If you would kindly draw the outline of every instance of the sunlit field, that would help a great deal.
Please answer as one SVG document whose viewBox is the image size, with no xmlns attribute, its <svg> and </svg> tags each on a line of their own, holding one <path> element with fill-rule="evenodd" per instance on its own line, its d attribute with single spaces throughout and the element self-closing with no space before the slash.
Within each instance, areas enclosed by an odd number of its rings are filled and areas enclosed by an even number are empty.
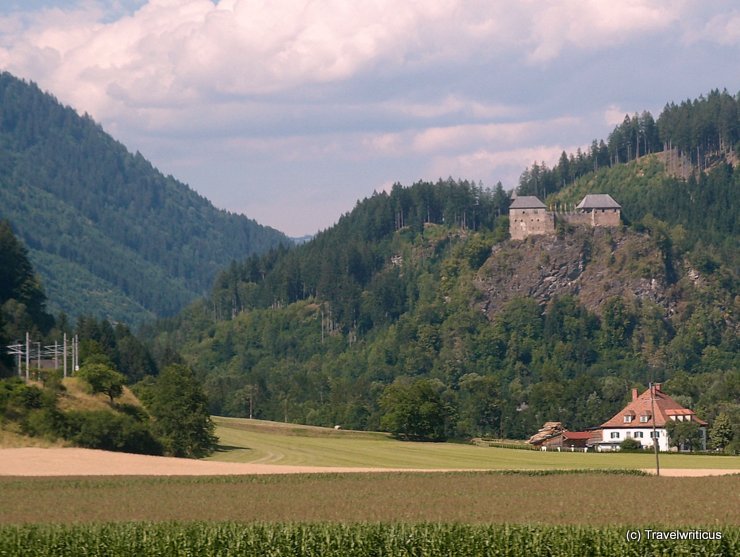
<svg viewBox="0 0 740 557">
<path fill-rule="evenodd" d="M 740 525 L 740 478 L 733 476 L 694 478 L 663 478 L 620 473 L 487 472 L 421 473 L 375 473 L 205 477 L 168 477 L 0 478 L 3 503 L 0 507 L 0 523 L 63 523 L 128 521 L 175 521 L 360 522 L 425 522 L 583 524 L 597 526 L 613 524 L 716 525 Z"/>
<path fill-rule="evenodd" d="M 616 453 L 564 453 L 482 447 L 455 443 L 420 443 L 397 441 L 382 433 L 345 431 L 235 418 L 214 417 L 221 448 L 209 459 L 231 462 L 247 462 L 292 465 L 401 468 L 420 469 L 517 469 L 521 470 L 566 469 L 646 469 L 656 467 L 654 454 Z M 740 457 L 664 453 L 660 455 L 661 468 L 692 468 L 735 469 L 740 473 Z"/>
</svg>

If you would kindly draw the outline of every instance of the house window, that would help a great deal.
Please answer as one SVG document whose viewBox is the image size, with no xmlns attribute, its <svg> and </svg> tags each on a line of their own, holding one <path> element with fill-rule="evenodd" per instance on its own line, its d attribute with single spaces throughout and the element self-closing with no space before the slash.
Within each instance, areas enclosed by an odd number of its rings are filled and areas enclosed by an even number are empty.
<svg viewBox="0 0 740 557">
<path fill-rule="evenodd" d="M 637 438 L 643 438 L 644 436 L 644 432 L 640 431 L 636 431 L 635 433 L 634 431 L 634 437 Z"/>
<path fill-rule="evenodd" d="M 620 437 L 620 433 L 618 432 L 611 432 L 611 439 L 619 439 Z"/>
<path fill-rule="evenodd" d="M 660 431 L 656 431 L 654 432 L 650 432 L 651 439 L 652 438 L 658 438 L 660 435 Z"/>
<path fill-rule="evenodd" d="M 624 418 L 624 423 L 631 423 L 633 419 L 633 416 L 631 415 L 625 415 Z"/>
</svg>

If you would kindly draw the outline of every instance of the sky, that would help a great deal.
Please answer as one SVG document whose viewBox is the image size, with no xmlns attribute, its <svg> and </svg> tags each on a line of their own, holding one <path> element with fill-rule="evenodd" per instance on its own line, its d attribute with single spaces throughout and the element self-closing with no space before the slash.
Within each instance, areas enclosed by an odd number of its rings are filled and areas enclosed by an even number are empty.
<svg viewBox="0 0 740 557">
<path fill-rule="evenodd" d="M 360 200 L 393 185 L 451 177 L 514 188 L 522 171 L 536 160 L 553 166 L 561 152 L 587 148 L 593 139 L 604 139 L 625 114 L 650 110 L 657 119 L 664 105 L 726 88 L 732 95 L 740 92 L 740 6 L 736 1 L 570 0 L 550 1 L 442 0 L 3 0 L 0 6 L 0 68 L 38 85 L 81 113 L 88 113 L 132 152 L 139 151 L 164 173 L 177 177 L 221 208 L 242 214 L 296 237 L 326 229 Z"/>
</svg>

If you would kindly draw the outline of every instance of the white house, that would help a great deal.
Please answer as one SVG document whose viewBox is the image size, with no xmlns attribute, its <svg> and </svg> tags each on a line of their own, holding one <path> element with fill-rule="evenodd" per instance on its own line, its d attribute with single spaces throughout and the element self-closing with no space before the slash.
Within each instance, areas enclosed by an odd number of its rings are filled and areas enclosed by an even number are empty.
<svg viewBox="0 0 740 557">
<path fill-rule="evenodd" d="M 621 442 L 628 438 L 638 439 L 643 448 L 653 448 L 653 428 L 655 427 L 659 450 L 667 451 L 671 448 L 665 425 L 670 421 L 693 421 L 699 425 L 702 436 L 702 449 L 706 449 L 706 422 L 698 418 L 693 411 L 683 407 L 662 391 L 660 384 L 655 384 L 652 389 L 647 390 L 638 396 L 637 388 L 632 390 L 632 401 L 623 409 L 609 420 L 601 425 L 601 439 L 589 443 L 598 451 L 618 450 Z"/>
</svg>

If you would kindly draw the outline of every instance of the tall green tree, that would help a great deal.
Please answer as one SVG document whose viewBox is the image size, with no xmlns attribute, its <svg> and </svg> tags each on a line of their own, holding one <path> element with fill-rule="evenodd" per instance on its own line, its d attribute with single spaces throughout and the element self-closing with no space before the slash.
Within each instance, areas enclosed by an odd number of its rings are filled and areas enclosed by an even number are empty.
<svg viewBox="0 0 740 557">
<path fill-rule="evenodd" d="M 214 450 L 217 442 L 214 432 L 214 425 L 208 412 L 208 402 L 201 385 L 190 368 L 183 365 L 172 365 L 164 368 L 152 386 L 143 392 L 143 401 L 155 420 L 154 429 L 162 439 L 168 453 L 174 456 L 196 458 L 206 456 Z"/>
<path fill-rule="evenodd" d="M 9 222 L 5 220 L 0 220 L 0 311 L 4 312 L 5 330 L 5 335 L 20 338 L 30 327 L 39 333 L 46 333 L 54 324 L 54 318 L 46 312 L 46 296 L 36 275 L 29 258 L 27 249 L 15 235 Z"/>
<path fill-rule="evenodd" d="M 425 379 L 419 379 L 414 381 L 398 380 L 386 388 L 380 400 L 380 407 L 384 413 L 380 423 L 382 427 L 397 437 L 408 440 L 415 440 L 442 441 L 446 439 L 447 423 L 452 414 L 450 407 L 446 404 L 432 382 Z"/>
<path fill-rule="evenodd" d="M 687 449 L 692 451 L 701 449 L 701 442 L 702 436 L 700 428 L 696 422 L 690 421 L 675 421 L 669 420 L 666 425 L 666 430 L 669 437 L 670 446 Z"/>
<path fill-rule="evenodd" d="M 723 450 L 732 443 L 734 436 L 734 429 L 729 414 L 723 412 L 718 415 L 713 424 L 709 432 L 709 436 L 710 446 L 716 449 Z"/>
</svg>

